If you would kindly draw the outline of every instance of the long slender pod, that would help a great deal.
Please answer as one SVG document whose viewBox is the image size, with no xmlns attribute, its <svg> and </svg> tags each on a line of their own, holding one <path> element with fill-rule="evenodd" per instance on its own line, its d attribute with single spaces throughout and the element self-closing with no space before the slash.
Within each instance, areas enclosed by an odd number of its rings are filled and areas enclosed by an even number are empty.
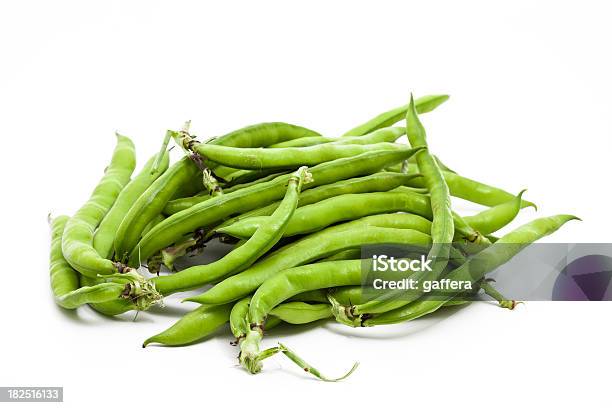
<svg viewBox="0 0 612 408">
<path fill-rule="evenodd" d="M 210 139 L 206 142 L 207 144 L 231 147 L 251 148 L 256 147 L 263 147 L 282 142 L 308 137 L 322 136 L 318 133 L 304 127 L 282 122 L 266 122 L 244 127 L 224 135 Z"/>
<path fill-rule="evenodd" d="M 515 198 L 507 202 L 492 207 L 472 216 L 467 216 L 463 217 L 468 224 L 480 233 L 484 235 L 489 235 L 499 230 L 507 225 L 514 220 L 523 206 L 522 203 L 522 196 L 526 190 L 522 190 Z"/>
<path fill-rule="evenodd" d="M 62 253 L 71 266 L 82 274 L 95 278 L 99 275 L 107 275 L 122 271 L 123 266 L 103 257 L 93 248 L 94 232 L 96 228 L 110 209 L 123 188 L 128 182 L 135 165 L 135 149 L 131 140 L 124 136 L 117 134 L 117 144 L 110 163 L 106 170 L 104 175 L 88 200 L 67 223 L 62 238 Z"/>
<path fill-rule="evenodd" d="M 187 314 L 180 319 L 171 327 L 160 333 L 150 337 L 143 342 L 143 348 L 152 343 L 155 343 L 170 346 L 180 346 L 190 344 L 202 339 L 214 333 L 229 321 L 232 304 L 207 306 L 206 305 L 200 306 Z"/>
<path fill-rule="evenodd" d="M 515 195 L 502 189 L 463 176 L 452 172 L 442 171 L 446 183 L 452 196 L 472 202 L 490 207 L 505 203 L 514 199 Z M 408 163 L 407 168 L 408 173 L 418 173 L 419 171 L 417 164 Z M 422 179 L 413 179 L 410 185 L 414 187 L 424 187 L 424 183 Z M 535 204 L 529 201 L 522 199 L 521 209 L 530 206 L 536 208 Z"/>
<path fill-rule="evenodd" d="M 343 136 L 359 136 L 364 135 L 384 127 L 390 126 L 405 119 L 407 113 L 410 108 L 410 105 L 404 105 L 378 115 L 372 119 L 346 132 Z M 437 107 L 449 99 L 449 95 L 429 95 L 417 99 L 415 102 L 416 111 L 420 114 L 432 111 Z"/>
<path fill-rule="evenodd" d="M 61 215 L 49 220 L 51 228 L 51 237 L 50 264 L 49 268 L 50 272 L 50 281 L 53 295 L 56 302 L 60 307 L 69 308 L 61 300 L 61 296 L 79 288 L 79 275 L 65 259 L 62 253 L 61 245 L 63 232 L 66 224 L 69 220 L 69 216 Z"/>
<path fill-rule="evenodd" d="M 213 162 L 234 168 L 250 170 L 279 169 L 290 169 L 302 165 L 314 166 L 321 163 L 352 156 L 375 150 L 392 150 L 401 148 L 401 145 L 386 142 L 368 145 L 348 144 L 337 144 L 333 143 L 306 147 L 266 149 L 254 148 L 236 148 L 200 143 L 184 133 L 180 141 L 181 145 Z"/>
<path fill-rule="evenodd" d="M 168 167 L 169 161 L 169 157 L 168 152 L 164 149 L 161 153 L 161 157 L 157 154 L 150 158 L 138 175 L 131 180 L 120 192 L 113 206 L 108 212 L 100 224 L 94 235 L 93 246 L 100 255 L 105 258 L 110 259 L 114 251 L 114 243 L 117 231 L 124 218 L 134 203 L 159 176 L 165 172 Z M 157 169 L 153 171 L 153 167 L 157 162 Z"/>
</svg>

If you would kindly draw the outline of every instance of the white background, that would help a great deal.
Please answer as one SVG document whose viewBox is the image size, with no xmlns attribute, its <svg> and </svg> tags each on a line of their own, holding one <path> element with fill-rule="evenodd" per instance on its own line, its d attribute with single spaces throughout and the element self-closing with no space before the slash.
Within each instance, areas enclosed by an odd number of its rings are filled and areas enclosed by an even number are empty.
<svg viewBox="0 0 612 408">
<path fill-rule="evenodd" d="M 66 406 L 169 406 L 184 405 L 273 406 L 290 405 L 360 406 L 393 402 L 411 406 L 611 406 L 609 382 L 612 304 L 531 302 L 512 312 L 485 303 L 469 306 L 454 314 L 394 327 L 355 331 L 332 324 L 271 334 L 266 344 L 282 339 L 323 371 L 335 376 L 359 359 L 361 367 L 349 380 L 334 385 L 313 381 L 280 357 L 268 361 L 261 375 L 251 376 L 235 366 L 235 350 L 228 345 L 229 333 L 189 348 L 139 348 L 143 339 L 167 327 L 189 307 L 170 300 L 165 311 L 103 320 L 87 308 L 69 314 L 54 306 L 48 286 L 48 212 L 72 214 L 87 197 L 113 151 L 115 129 L 133 137 L 141 160 L 155 152 L 165 129 L 191 118 L 197 135 L 216 135 L 260 121 L 286 121 L 310 127 L 328 135 L 337 135 L 376 114 L 406 102 L 409 94 L 451 93 L 451 100 L 423 118 L 432 150 L 461 173 L 514 191 L 529 187 L 528 198 L 538 203 L 541 216 L 567 211 L 585 219 L 569 224 L 549 240 L 564 242 L 610 242 L 610 182 L 612 65 L 610 11 L 605 2 L 376 1 L 228 2 L 6 1 L 0 7 L 0 118 L 4 149 L 0 162 L 2 182 L 2 279 L 1 286 L 0 385 L 64 385 Z M 523 221 L 535 216 L 530 208 L 520 216 Z M 475 210 L 459 202 L 459 211 Z"/>
</svg>

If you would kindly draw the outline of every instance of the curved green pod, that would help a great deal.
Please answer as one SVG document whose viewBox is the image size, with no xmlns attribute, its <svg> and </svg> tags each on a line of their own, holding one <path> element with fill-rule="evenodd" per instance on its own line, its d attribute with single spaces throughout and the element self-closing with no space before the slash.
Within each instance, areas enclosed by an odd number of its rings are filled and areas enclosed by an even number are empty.
<svg viewBox="0 0 612 408">
<path fill-rule="evenodd" d="M 507 202 L 489 208 L 475 215 L 462 217 L 468 224 L 483 235 L 489 235 L 499 230 L 507 225 L 515 219 L 522 207 L 522 196 L 526 190 L 522 190 L 515 198 Z"/>
<path fill-rule="evenodd" d="M 99 255 L 93 246 L 94 232 L 96 228 L 110 209 L 123 188 L 129 181 L 130 176 L 135 166 L 135 149 L 131 140 L 124 136 L 117 134 L 117 144 L 110 164 L 107 168 L 104 175 L 94 190 L 89 200 L 67 222 L 62 239 L 62 251 L 65 258 L 72 267 L 81 273 L 95 279 L 98 275 L 109 275 L 120 271 L 121 266 Z"/>
<path fill-rule="evenodd" d="M 105 258 L 110 259 L 114 251 L 114 243 L 117 231 L 124 218 L 134 203 L 159 176 L 165 172 L 168 167 L 169 161 L 169 157 L 168 152 L 164 150 L 160 159 L 157 154 L 150 158 L 138 175 L 131 180 L 121 191 L 112 207 L 104 217 L 94 235 L 93 246 L 100 255 Z M 152 171 L 155 164 L 158 167 Z"/>
<path fill-rule="evenodd" d="M 468 201 L 490 207 L 505 203 L 514 199 L 515 195 L 502 189 L 447 171 L 442 171 L 443 175 L 452 196 Z M 418 173 L 419 170 L 416 164 L 409 163 L 407 168 L 409 173 Z M 411 186 L 416 187 L 424 187 L 423 179 L 416 179 L 411 182 Z M 521 209 L 532 205 L 536 209 L 535 204 L 529 201 L 522 199 Z"/>
<path fill-rule="evenodd" d="M 150 344 L 155 343 L 170 346 L 180 346 L 190 344 L 202 339 L 214 333 L 228 322 L 232 304 L 209 306 L 207 305 L 200 306 L 194 310 L 188 313 L 180 319 L 171 327 L 160 333 L 150 337 L 143 342 L 143 348 Z"/>
<path fill-rule="evenodd" d="M 306 137 L 311 137 L 322 136 L 318 133 L 305 127 L 282 122 L 266 122 L 244 127 L 221 136 L 210 139 L 205 143 L 207 144 L 231 147 L 250 148 L 268 146 L 274 144 Z"/>
<path fill-rule="evenodd" d="M 110 301 L 95 303 L 87 303 L 94 310 L 99 313 L 110 317 L 122 314 L 136 309 L 135 304 L 128 299 L 118 298 Z M 94 286 L 104 281 L 100 279 L 95 279 L 82 275 L 80 277 L 80 284 L 82 287 L 89 286 Z"/>
<path fill-rule="evenodd" d="M 269 316 L 273 316 L 278 318 L 281 320 L 290 324 L 305 324 L 332 317 L 331 305 L 327 304 L 311 304 L 303 302 L 286 302 L 278 305 L 269 312 Z"/>
<path fill-rule="evenodd" d="M 64 229 L 69 217 L 64 215 L 50 219 L 51 233 L 50 263 L 49 267 L 51 288 L 55 300 L 58 305 L 65 308 L 69 308 L 68 305 L 63 303 L 61 299 L 63 295 L 79 288 L 79 279 L 78 274 L 63 257 L 61 246 L 62 237 Z"/>
<path fill-rule="evenodd" d="M 404 105 L 378 115 L 364 123 L 346 132 L 343 136 L 359 136 L 364 135 L 381 128 L 394 125 L 394 124 L 404 120 L 409 109 L 409 105 Z M 449 99 L 449 95 L 428 95 L 415 100 L 416 111 L 420 114 L 432 111 L 437 107 Z"/>
<path fill-rule="evenodd" d="M 366 145 L 350 144 L 326 144 L 307 147 L 267 149 L 253 148 L 234 148 L 222 146 L 203 144 L 195 144 L 188 140 L 183 140 L 183 145 L 213 162 L 234 168 L 250 170 L 262 170 L 289 169 L 304 165 L 311 166 L 376 150 L 403 150 L 405 146 L 387 142 Z"/>
</svg>

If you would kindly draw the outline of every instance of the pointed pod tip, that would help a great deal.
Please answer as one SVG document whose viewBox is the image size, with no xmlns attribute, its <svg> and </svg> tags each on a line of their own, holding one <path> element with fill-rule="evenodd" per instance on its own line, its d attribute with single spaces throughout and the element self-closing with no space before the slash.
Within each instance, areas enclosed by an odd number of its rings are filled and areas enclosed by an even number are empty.
<svg viewBox="0 0 612 408">
<path fill-rule="evenodd" d="M 556 218 L 562 220 L 562 223 L 564 223 L 575 220 L 578 221 L 583 221 L 582 218 L 579 217 L 571 214 L 559 214 L 551 217 L 552 218 Z"/>
<path fill-rule="evenodd" d="M 521 201 L 521 208 L 532 207 L 533 207 L 535 211 L 538 211 L 538 208 L 536 204 L 532 202 L 525 200 L 522 198 L 527 189 L 523 189 L 517 194 L 517 198 Z"/>
</svg>

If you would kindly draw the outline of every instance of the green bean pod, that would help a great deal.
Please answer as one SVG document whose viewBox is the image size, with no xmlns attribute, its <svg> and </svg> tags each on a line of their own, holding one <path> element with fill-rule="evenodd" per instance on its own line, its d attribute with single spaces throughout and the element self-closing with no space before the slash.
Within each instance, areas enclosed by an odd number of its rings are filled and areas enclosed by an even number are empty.
<svg viewBox="0 0 612 408">
<path fill-rule="evenodd" d="M 182 183 L 176 187 L 173 187 L 175 191 L 171 194 L 170 201 L 193 196 L 200 193 L 204 193 L 208 195 L 210 193 L 205 190 L 203 183 L 203 175 L 201 171 L 192 171 L 190 175 Z M 170 169 L 174 169 L 172 168 L 179 163 L 174 163 Z"/>
<path fill-rule="evenodd" d="M 241 340 L 245 337 L 249 329 L 248 324 L 248 319 L 247 317 L 249 305 L 251 299 L 250 295 L 236 302 L 232 307 L 229 319 L 230 329 L 235 339 L 235 341 L 231 344 L 239 344 Z"/>
<path fill-rule="evenodd" d="M 144 229 L 155 217 L 159 215 L 169 200 L 179 187 L 194 175 L 199 173 L 198 167 L 187 157 L 185 157 L 173 165 L 160 177 L 156 179 L 134 203 L 125 216 L 118 229 L 115 240 L 115 253 L 116 259 L 125 262 L 128 255 L 138 242 Z M 129 260 L 133 267 L 139 266 L 141 259 L 147 259 L 152 254 L 147 254 L 140 258 L 137 250 Z M 152 230 L 165 222 L 165 220 L 155 226 Z"/>
<path fill-rule="evenodd" d="M 303 127 L 281 122 L 268 122 L 247 126 L 222 136 L 210 139 L 205 143 L 210 144 L 230 147 L 249 148 L 265 147 L 270 145 L 304 138 L 320 136 L 319 133 Z M 223 166 L 216 163 L 210 163 L 209 167 L 214 169 L 215 175 L 226 181 L 231 181 L 229 175 L 236 170 L 230 167 Z M 254 180 L 248 177 L 235 182 L 245 182 Z"/>
<path fill-rule="evenodd" d="M 453 173 L 446 171 L 442 171 L 443 175 L 452 196 L 466 200 L 475 203 L 490 207 L 502 204 L 514 200 L 516 196 L 502 189 Z M 424 187 L 423 179 L 416 179 L 412 181 L 411 186 L 416 187 Z M 408 173 L 419 173 L 418 166 L 411 163 L 408 166 Z M 522 200 L 521 209 L 530 206 L 536 208 L 535 204 L 526 200 Z"/>
<path fill-rule="evenodd" d="M 434 259 L 432 275 L 434 279 L 443 271 L 446 266 L 452 241 L 454 236 L 454 223 L 450 200 L 450 193 L 443 176 L 435 160 L 427 149 L 416 153 L 416 161 L 425 184 L 430 193 L 432 214 L 432 224 L 431 233 L 433 245 L 427 258 Z M 406 130 L 409 141 L 412 146 L 427 146 L 425 130 L 418 117 L 412 94 L 406 116 Z"/>
<path fill-rule="evenodd" d="M 320 134 L 312 130 L 299 126 L 281 122 L 267 122 L 248 126 L 218 137 L 210 139 L 206 144 L 234 147 L 246 148 L 263 147 L 291 140 L 309 137 L 321 136 Z"/>
<path fill-rule="evenodd" d="M 286 184 L 291 175 L 285 175 L 268 182 L 262 183 L 221 196 L 214 197 L 178 213 L 172 215 L 157 225 L 146 234 L 132 251 L 129 264 L 137 266 L 140 259 L 147 259 L 156 252 L 176 242 L 181 236 L 191 233 L 199 228 L 209 229 L 217 225 L 224 219 L 233 215 L 245 212 L 271 203 L 283 196 L 286 190 Z M 306 185 L 305 189 L 332 183 L 341 180 L 373 173 L 392 163 L 404 160 L 414 154 L 418 149 L 403 148 L 398 150 L 388 150 L 368 152 L 357 156 L 336 160 L 318 165 L 310 169 L 314 181 Z"/>
<path fill-rule="evenodd" d="M 166 218 L 163 214 L 159 214 L 153 218 L 146 226 L 142 232 L 141 235 L 142 236 L 146 235 L 153 227 L 162 221 Z"/>
<path fill-rule="evenodd" d="M 272 146 L 270 146 L 275 148 L 292 147 L 309 147 L 317 145 L 326 144 L 329 146 L 346 145 L 371 145 L 381 143 L 392 143 L 405 134 L 405 128 L 401 127 L 389 127 L 379 129 L 369 134 L 363 136 L 349 137 L 344 137 L 335 139 L 322 137 L 316 138 L 307 138 L 309 139 L 323 139 L 320 143 L 316 143 L 312 140 L 306 140 L 306 138 L 298 139 Z M 239 179 L 243 179 L 252 173 L 255 176 L 264 172 L 263 170 L 243 170 L 230 173 L 231 167 L 220 166 L 215 169 L 215 174 L 224 179 L 232 185 Z"/>
<path fill-rule="evenodd" d="M 110 259 L 114 251 L 114 243 L 117 231 L 122 221 L 134 203 L 153 182 L 168 169 L 169 157 L 168 152 L 164 150 L 160 159 L 157 154 L 150 158 L 139 174 L 128 183 L 119 194 L 114 204 L 103 219 L 94 235 L 93 246 L 100 255 L 105 258 Z M 152 171 L 154 163 L 157 165 L 156 171 Z"/>
<path fill-rule="evenodd" d="M 310 137 L 305 137 L 297 139 L 290 140 L 278 143 L 267 146 L 269 148 L 274 148 L 297 147 L 305 147 L 322 144 L 329 143 L 336 141 L 336 138 L 323 136 L 312 136 Z"/>
<path fill-rule="evenodd" d="M 354 144 L 359 145 L 373 145 L 381 143 L 393 143 L 406 134 L 406 127 L 389 126 L 391 127 L 386 127 L 375 130 L 367 134 L 360 136 L 348 136 L 342 137 L 332 143 L 332 145 Z"/>
<path fill-rule="evenodd" d="M 50 277 L 50 281 L 53 295 L 56 303 L 63 308 L 70 308 L 65 304 L 60 300 L 63 295 L 79 288 L 79 275 L 64 258 L 62 253 L 61 246 L 62 237 L 64 229 L 69 217 L 63 215 L 50 219 L 51 233 L 50 266 L 49 265 Z"/>
<path fill-rule="evenodd" d="M 117 134 L 117 144 L 110 164 L 107 168 L 104 175 L 88 200 L 68 221 L 65 227 L 62 239 L 62 253 L 70 265 L 82 274 L 94 278 L 100 275 L 108 275 L 118 272 L 122 267 L 111 261 L 100 256 L 93 246 L 94 234 L 95 229 L 110 209 L 123 188 L 128 182 L 135 165 L 135 149 L 131 140 L 124 136 Z"/>
<path fill-rule="evenodd" d="M 369 151 L 402 149 L 403 146 L 392 143 L 379 143 L 367 145 L 358 145 L 328 144 L 297 148 L 282 148 L 272 149 L 250 148 L 235 148 L 197 143 L 185 136 L 182 142 L 185 147 L 216 163 L 234 168 L 252 170 L 270 169 L 270 170 L 295 168 L 301 165 L 313 166 L 322 163 L 361 154 Z"/>
<path fill-rule="evenodd" d="M 276 317 L 285 322 L 292 324 L 305 324 L 320 320 L 329 318 L 333 316 L 330 304 L 311 304 L 297 301 L 295 302 L 287 302 L 277 306 L 269 312 L 269 316 L 266 320 L 266 325 L 269 326 L 268 322 L 270 316 Z"/>
<path fill-rule="evenodd" d="M 251 298 L 250 296 L 242 299 L 234 304 L 231 311 L 229 320 L 230 324 L 230 329 L 235 339 L 232 343 L 234 345 L 238 345 L 244 338 L 249 330 L 247 314 L 248 314 L 249 304 Z M 276 317 L 272 317 L 266 321 L 264 330 L 269 330 L 281 323 L 281 319 Z"/>
<path fill-rule="evenodd" d="M 107 315 L 116 315 L 131 310 L 146 310 L 152 305 L 161 301 L 161 297 L 151 284 L 134 270 L 128 270 L 127 272 L 111 274 L 102 279 L 93 279 L 81 274 L 81 287 L 65 293 L 57 297 L 57 301 L 63 308 L 74 309 L 85 304 L 89 304 L 96 309 Z"/>
<path fill-rule="evenodd" d="M 107 316 L 115 316 L 136 309 L 135 305 L 131 300 L 124 298 L 118 298 L 110 301 L 95 303 L 89 303 L 89 306 L 97 312 Z M 84 275 L 80 275 L 80 285 L 83 287 L 96 285 L 105 282 L 101 279 L 96 279 L 90 278 Z"/>
<path fill-rule="evenodd" d="M 270 181 L 276 178 L 276 177 L 290 173 L 290 172 L 286 171 L 282 171 L 284 172 L 279 172 L 270 174 L 256 180 L 245 183 L 240 184 L 236 184 L 224 189 L 224 193 L 229 193 L 235 191 L 252 186 L 259 183 L 264 182 Z"/>
<path fill-rule="evenodd" d="M 289 299 L 289 301 L 296 302 L 322 303 L 328 303 L 327 294 L 326 290 L 317 290 L 313 291 L 309 291 L 298 294 Z"/>
<path fill-rule="evenodd" d="M 311 180 L 306 167 L 302 167 L 291 175 L 287 183 L 285 197 L 275 212 L 247 242 L 241 245 L 219 260 L 210 264 L 194 266 L 173 274 L 154 278 L 152 280 L 157 290 L 164 295 L 199 287 L 203 285 L 217 280 L 227 275 L 235 274 L 247 268 L 279 241 L 295 210 L 301 189 L 303 184 Z"/>
<path fill-rule="evenodd" d="M 320 260 L 320 262 L 334 261 L 339 260 L 346 260 L 361 259 L 361 249 L 350 249 L 348 250 L 344 250 L 336 253 Z"/>
<path fill-rule="evenodd" d="M 229 321 L 232 304 L 226 304 L 224 305 L 202 305 L 185 315 L 169 328 L 160 333 L 150 337 L 143 342 L 143 348 L 152 343 L 156 343 L 168 346 L 180 346 L 190 344 L 202 339 L 214 333 Z"/>
<path fill-rule="evenodd" d="M 329 198 L 316 203 L 300 207 L 295 213 L 282 236 L 287 237 L 304 234 L 320 230 L 328 226 L 339 222 L 361 218 L 365 216 L 402 211 L 413 212 L 413 203 L 418 202 L 412 194 L 397 192 L 375 192 L 371 193 L 347 194 Z M 225 227 L 215 230 L 219 233 L 227 234 L 241 239 L 250 237 L 257 231 L 259 227 L 267 221 L 268 216 L 260 216 L 247 218 Z M 420 208 L 416 208 L 414 212 L 420 215 L 430 215 L 429 207 L 424 206 Z M 427 200 L 422 200 L 423 205 Z"/>
<path fill-rule="evenodd" d="M 521 226 L 502 237 L 492 245 L 471 258 L 464 264 L 450 273 L 447 278 L 452 280 L 459 281 L 469 280 L 475 282 L 481 279 L 488 273 L 504 264 L 530 244 L 556 231 L 569 221 L 580 219 L 572 215 L 558 215 L 536 219 Z M 372 326 L 384 324 L 392 324 L 411 320 L 433 312 L 452 300 L 452 295 L 448 298 L 440 300 L 430 300 L 424 299 L 407 305 L 397 309 L 368 318 L 362 321 L 362 326 Z"/>
<path fill-rule="evenodd" d="M 492 207 L 472 216 L 467 216 L 463 217 L 467 223 L 483 235 L 491 234 L 499 230 L 507 225 L 516 218 L 522 206 L 522 196 L 526 190 L 522 190 L 513 200 Z"/>
<path fill-rule="evenodd" d="M 344 305 L 350 305 L 359 304 L 363 303 L 363 292 L 361 284 L 360 286 L 349 286 L 337 287 L 326 290 L 328 295 L 327 297 L 328 301 L 331 297 L 336 301 Z"/>
<path fill-rule="evenodd" d="M 393 125 L 405 119 L 407 112 L 409 109 L 409 105 L 405 105 L 383 113 L 364 123 L 346 132 L 343 136 L 361 136 L 372 132 L 378 129 Z M 432 111 L 437 107 L 449 99 L 449 95 L 429 95 L 417 99 L 415 102 L 416 111 L 420 114 Z"/>
<path fill-rule="evenodd" d="M 241 184 L 250 183 L 268 176 L 272 174 L 287 173 L 292 169 L 271 169 L 255 170 L 235 169 L 231 169 L 232 171 L 226 175 L 222 173 L 217 173 L 218 169 L 223 166 L 220 166 L 214 169 L 215 175 L 223 180 L 223 185 L 226 187 L 232 187 Z"/>
<path fill-rule="evenodd" d="M 112 282 L 100 282 L 102 283 L 97 283 L 93 286 L 85 286 L 63 295 L 58 298 L 58 302 L 65 308 L 70 309 L 75 309 L 83 305 L 90 303 L 100 303 L 112 301 L 120 298 L 125 289 L 125 285 Z"/>
<path fill-rule="evenodd" d="M 362 136 L 347 136 L 339 138 L 332 138 L 323 136 L 297 139 L 273 145 L 267 147 L 272 148 L 295 147 L 306 147 L 316 145 L 329 143 L 338 144 L 371 144 L 385 142 L 394 142 L 399 138 L 405 134 L 405 128 L 401 127 L 385 127 Z"/>
<path fill-rule="evenodd" d="M 410 213 L 394 213 L 392 214 L 381 214 L 369 216 L 327 228 L 325 231 L 339 232 L 352 230 L 356 228 L 376 227 L 398 229 L 405 229 L 414 230 L 427 235 L 431 228 L 431 222 L 422 216 Z"/>
</svg>

